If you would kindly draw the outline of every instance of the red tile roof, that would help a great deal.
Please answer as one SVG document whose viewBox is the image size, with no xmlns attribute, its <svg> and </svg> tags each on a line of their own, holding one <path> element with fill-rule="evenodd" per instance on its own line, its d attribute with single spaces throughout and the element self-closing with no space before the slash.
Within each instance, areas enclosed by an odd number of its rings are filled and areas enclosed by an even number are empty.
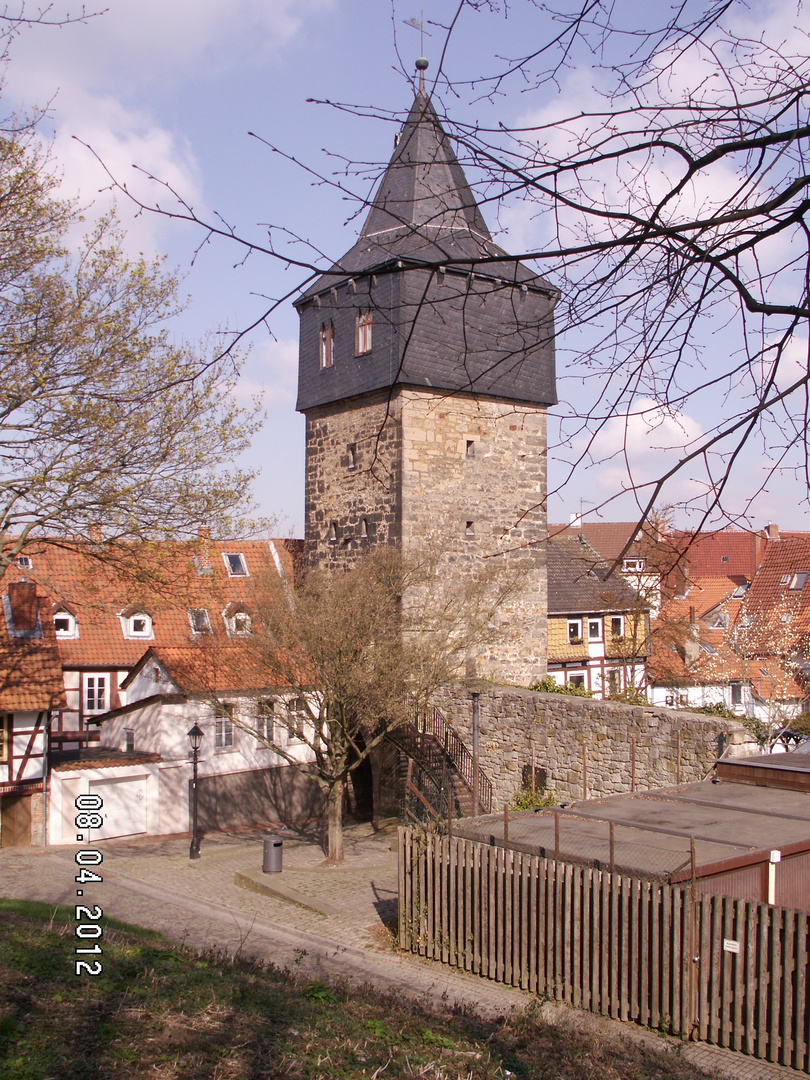
<svg viewBox="0 0 810 1080">
<path fill-rule="evenodd" d="M 62 670 L 53 627 L 46 598 L 32 589 L 19 591 L 24 601 L 23 605 L 36 634 L 38 626 L 41 636 L 18 637 L 10 635 L 5 609 L 0 619 L 0 712 L 15 712 L 49 710 L 66 706 Z M 19 615 L 19 607 L 9 602 L 9 611 L 15 606 L 14 616 Z M 6 588 L 4 600 L 9 601 Z M 41 617 L 37 622 L 37 608 Z"/>
<path fill-rule="evenodd" d="M 49 593 L 53 609 L 69 610 L 76 618 L 78 632 L 75 637 L 58 636 L 57 642 L 64 667 L 133 667 L 148 648 L 188 648 L 204 637 L 220 646 L 233 645 L 235 640 L 228 635 L 223 611 L 236 605 L 249 612 L 261 604 L 262 596 L 279 581 L 276 554 L 286 574 L 292 575 L 293 558 L 284 541 L 200 541 L 132 547 L 117 553 L 114 562 L 104 563 L 103 553 L 75 543 L 50 544 L 26 549 L 33 565 L 23 571 L 14 566 L 6 572 L 3 587 L 22 573 L 37 580 L 40 589 Z M 153 637 L 125 638 L 120 616 L 142 612 L 151 616 Z M 211 634 L 194 634 L 188 612 L 197 609 L 207 610 Z M 247 575 L 229 575 L 224 554 L 242 554 Z M 46 611 L 43 621 L 53 628 L 52 615 Z"/>
<path fill-rule="evenodd" d="M 258 652 L 253 652 L 248 641 L 236 645 L 220 644 L 210 640 L 185 647 L 157 647 L 149 650 L 122 684 L 125 688 L 150 656 L 154 656 L 173 680 L 182 694 L 201 694 L 223 692 L 257 692 L 281 685 L 269 676 Z"/>
</svg>

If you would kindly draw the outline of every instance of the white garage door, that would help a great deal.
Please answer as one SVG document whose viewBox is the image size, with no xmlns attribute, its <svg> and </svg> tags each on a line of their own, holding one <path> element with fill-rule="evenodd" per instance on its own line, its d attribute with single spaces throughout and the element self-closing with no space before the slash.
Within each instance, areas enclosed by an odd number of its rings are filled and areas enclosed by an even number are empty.
<svg viewBox="0 0 810 1080">
<path fill-rule="evenodd" d="M 90 782 L 90 793 L 99 795 L 104 802 L 100 811 L 104 820 L 101 828 L 90 832 L 91 839 L 102 839 L 147 833 L 147 782 L 148 776 L 130 777 Z"/>
</svg>

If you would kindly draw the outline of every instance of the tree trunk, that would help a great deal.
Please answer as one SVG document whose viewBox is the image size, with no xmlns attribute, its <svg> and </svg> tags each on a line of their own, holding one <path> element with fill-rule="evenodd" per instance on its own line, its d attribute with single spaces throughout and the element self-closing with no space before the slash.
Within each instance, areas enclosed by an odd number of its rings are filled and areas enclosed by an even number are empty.
<svg viewBox="0 0 810 1080">
<path fill-rule="evenodd" d="M 343 827 L 343 784 L 341 780 L 331 788 L 327 797 L 327 855 L 326 862 L 330 864 L 336 864 L 344 862 Z"/>
</svg>

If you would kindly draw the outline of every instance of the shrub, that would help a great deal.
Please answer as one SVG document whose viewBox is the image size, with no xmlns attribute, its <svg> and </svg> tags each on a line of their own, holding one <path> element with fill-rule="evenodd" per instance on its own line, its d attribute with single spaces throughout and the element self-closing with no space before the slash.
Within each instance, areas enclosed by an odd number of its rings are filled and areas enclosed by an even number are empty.
<svg viewBox="0 0 810 1080">
<path fill-rule="evenodd" d="M 585 688 L 580 686 L 566 685 L 560 685 L 554 680 L 552 676 L 548 675 L 541 680 L 530 687 L 531 690 L 540 692 L 564 694 L 589 698 L 593 698 L 593 693 Z"/>
<path fill-rule="evenodd" d="M 533 793 L 530 787 L 523 786 L 516 793 L 509 809 L 516 810 L 533 810 L 556 806 L 557 800 L 555 793 L 544 788 L 538 788 Z"/>
</svg>

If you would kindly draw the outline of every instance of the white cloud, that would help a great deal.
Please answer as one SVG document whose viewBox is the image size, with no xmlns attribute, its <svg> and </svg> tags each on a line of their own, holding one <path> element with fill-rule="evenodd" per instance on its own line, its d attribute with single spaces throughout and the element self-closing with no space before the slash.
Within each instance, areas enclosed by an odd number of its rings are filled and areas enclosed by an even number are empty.
<svg viewBox="0 0 810 1080">
<path fill-rule="evenodd" d="M 235 390 L 235 398 L 239 404 L 248 405 L 256 396 L 260 398 L 263 408 L 269 412 L 280 411 L 287 413 L 295 406 L 298 366 L 298 341 L 264 339 L 253 347 L 247 359 Z"/>
<path fill-rule="evenodd" d="M 155 82 L 166 84 L 185 79 L 191 67 L 219 71 L 274 54 L 302 29 L 308 16 L 333 5 L 334 0 L 211 0 L 113 0 L 99 7 L 102 13 L 79 24 L 56 29 L 36 28 L 21 35 L 12 50 L 13 68 L 12 76 L 15 82 L 35 80 L 37 74 L 47 76 L 48 83 L 60 84 L 65 76 L 73 78 L 78 68 L 87 86 L 105 85 L 111 77 L 120 83 L 129 76 L 141 82 L 146 74 Z M 60 6 L 70 11 L 69 3 Z"/>
</svg>

